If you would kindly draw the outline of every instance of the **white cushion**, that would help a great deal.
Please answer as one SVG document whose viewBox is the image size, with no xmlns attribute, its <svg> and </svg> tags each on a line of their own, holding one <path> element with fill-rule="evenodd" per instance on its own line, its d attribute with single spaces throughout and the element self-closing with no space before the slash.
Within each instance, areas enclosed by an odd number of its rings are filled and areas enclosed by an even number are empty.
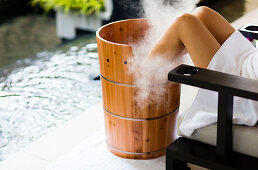
<svg viewBox="0 0 258 170">
<path fill-rule="evenodd" d="M 248 127 L 250 126 L 238 125 L 233 125 L 233 133 L 232 131 L 233 137 L 233 150 L 237 152 L 252 156 L 258 158 L 258 124 L 255 125 L 257 126 Z M 213 124 L 196 130 L 190 138 L 208 144 L 216 146 L 217 127 L 217 124 Z M 178 127 L 179 127 L 181 122 L 183 118 L 183 115 L 179 115 L 177 121 L 178 119 L 177 126 L 177 131 L 179 136 L 183 136 L 186 137 L 180 131 Z"/>
</svg>

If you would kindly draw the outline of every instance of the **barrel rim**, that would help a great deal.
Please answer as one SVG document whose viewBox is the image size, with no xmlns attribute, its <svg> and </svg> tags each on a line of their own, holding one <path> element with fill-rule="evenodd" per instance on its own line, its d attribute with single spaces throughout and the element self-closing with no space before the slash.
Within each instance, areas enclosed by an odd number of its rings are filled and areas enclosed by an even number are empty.
<svg viewBox="0 0 258 170">
<path fill-rule="evenodd" d="M 129 47 L 131 48 L 131 46 L 127 44 L 117 43 L 109 41 L 101 37 L 99 33 L 100 33 L 101 30 L 110 25 L 122 22 L 132 21 L 143 20 L 149 20 L 146 18 L 138 18 L 134 19 L 129 19 L 121 20 L 113 22 L 110 23 L 102 26 L 96 31 L 96 37 L 102 41 L 106 42 L 107 43 L 120 46 Z"/>
</svg>

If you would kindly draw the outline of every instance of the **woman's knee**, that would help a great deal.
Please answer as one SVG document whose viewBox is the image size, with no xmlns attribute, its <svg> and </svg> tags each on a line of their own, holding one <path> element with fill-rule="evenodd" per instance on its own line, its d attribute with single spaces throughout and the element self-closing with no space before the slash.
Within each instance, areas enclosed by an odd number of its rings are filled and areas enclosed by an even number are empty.
<svg viewBox="0 0 258 170">
<path fill-rule="evenodd" d="M 191 13 L 194 15 L 199 18 L 202 22 L 207 22 L 213 19 L 214 18 L 218 18 L 218 16 L 220 16 L 217 12 L 210 8 L 203 6 L 199 7 L 198 7 Z"/>
<path fill-rule="evenodd" d="M 193 12 L 192 12 L 194 15 L 203 16 L 203 17 L 215 12 L 215 11 L 208 7 L 204 6 L 200 6 L 200 7 L 195 8 Z"/>
<path fill-rule="evenodd" d="M 183 15 L 179 16 L 176 20 L 177 24 L 181 26 L 179 27 L 187 27 L 194 24 L 194 23 L 199 22 L 199 20 L 195 15 L 188 13 L 184 13 Z"/>
</svg>

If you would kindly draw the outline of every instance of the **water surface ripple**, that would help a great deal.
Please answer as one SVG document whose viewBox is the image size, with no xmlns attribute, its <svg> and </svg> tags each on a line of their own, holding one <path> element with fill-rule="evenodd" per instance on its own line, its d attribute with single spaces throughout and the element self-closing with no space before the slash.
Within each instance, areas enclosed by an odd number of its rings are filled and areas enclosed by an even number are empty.
<svg viewBox="0 0 258 170">
<path fill-rule="evenodd" d="M 46 52 L 38 53 L 36 59 L 26 59 L 17 61 L 18 66 L 21 62 L 26 62 L 27 66 L 14 70 L 7 76 L 1 78 L 0 87 L 0 161 L 9 155 L 45 133 L 53 128 L 78 114 L 83 112 L 87 107 L 101 101 L 101 93 L 100 82 L 93 80 L 95 76 L 99 75 L 98 57 L 95 44 L 84 44 L 70 47 L 66 50 L 54 52 Z"/>
</svg>

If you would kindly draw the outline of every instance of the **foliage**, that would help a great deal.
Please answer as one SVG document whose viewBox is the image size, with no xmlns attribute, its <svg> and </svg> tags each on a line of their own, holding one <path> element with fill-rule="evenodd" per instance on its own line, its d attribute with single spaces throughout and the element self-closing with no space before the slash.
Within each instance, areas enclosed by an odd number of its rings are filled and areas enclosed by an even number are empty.
<svg viewBox="0 0 258 170">
<path fill-rule="evenodd" d="M 79 14 L 90 15 L 97 14 L 97 15 L 102 11 L 104 10 L 104 0 L 32 0 L 31 3 L 32 6 L 36 6 L 38 5 L 42 8 L 43 8 L 45 12 L 48 12 L 53 9 L 59 10 L 63 11 L 67 13 L 71 11 L 76 13 Z"/>
</svg>

